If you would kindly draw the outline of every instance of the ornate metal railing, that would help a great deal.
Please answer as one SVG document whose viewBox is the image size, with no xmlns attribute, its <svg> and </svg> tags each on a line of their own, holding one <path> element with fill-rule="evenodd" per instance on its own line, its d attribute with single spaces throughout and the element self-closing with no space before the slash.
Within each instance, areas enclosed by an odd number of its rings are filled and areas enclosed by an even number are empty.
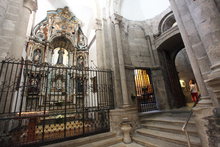
<svg viewBox="0 0 220 147">
<path fill-rule="evenodd" d="M 114 108 L 112 80 L 112 73 L 108 70 L 101 70 L 88 68 L 76 67 L 53 66 L 46 64 L 37 64 L 27 61 L 17 61 L 8 59 L 0 62 L 0 140 L 1 146 L 21 146 L 35 144 L 45 144 L 93 134 L 101 132 L 105 132 L 109 130 L 109 110 Z"/>
<path fill-rule="evenodd" d="M 146 112 L 151 111 L 158 110 L 156 101 L 155 97 L 153 93 L 149 93 L 151 94 L 146 94 L 141 96 L 137 96 L 137 100 L 138 110 L 140 112 Z"/>
<path fill-rule="evenodd" d="M 191 147 L 190 137 L 188 133 L 187 128 L 189 122 L 192 116 L 193 112 L 193 108 L 197 105 L 198 101 L 194 102 L 194 103 L 188 117 L 187 118 L 182 128 L 182 130 L 185 134 L 187 141 L 188 147 Z"/>
</svg>

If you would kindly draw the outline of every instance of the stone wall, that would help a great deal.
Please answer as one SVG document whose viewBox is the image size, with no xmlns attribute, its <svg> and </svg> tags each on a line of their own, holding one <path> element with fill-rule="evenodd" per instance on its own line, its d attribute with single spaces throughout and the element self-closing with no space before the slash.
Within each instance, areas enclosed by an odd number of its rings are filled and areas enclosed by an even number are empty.
<svg viewBox="0 0 220 147">
<path fill-rule="evenodd" d="M 176 18 L 186 49 L 196 79 L 202 94 L 201 100 L 197 106 L 194 110 L 197 124 L 201 140 L 204 147 L 209 146 L 218 146 L 212 142 L 217 142 L 218 138 L 213 137 L 212 133 L 216 133 L 213 128 L 217 128 L 216 123 L 213 123 L 213 115 L 212 111 L 215 107 L 219 108 L 220 94 L 220 79 L 219 75 L 220 61 L 220 52 L 219 48 L 220 44 L 220 36 L 219 32 L 220 22 L 219 4 L 220 4 L 218 0 L 208 0 L 202 1 L 196 0 L 192 1 L 182 0 L 170 0 L 172 9 Z M 212 127 L 209 126 L 212 125 Z"/>
<path fill-rule="evenodd" d="M 0 3 L 0 41 L 1 46 L 0 49 L 1 53 L 0 58 L 0 60 L 4 59 L 8 54 L 9 57 L 10 50 L 13 44 L 12 40 L 15 38 L 15 32 L 17 31 L 16 24 L 18 23 L 19 19 L 19 12 L 22 8 L 23 4 L 23 0 L 1 0 Z"/>
<path fill-rule="evenodd" d="M 154 18 L 149 20 L 143 21 L 131 21 L 124 18 L 120 24 L 121 36 L 122 42 L 123 54 L 125 62 L 126 74 L 128 92 L 130 103 L 135 105 L 136 101 L 131 99 L 131 95 L 135 95 L 134 70 L 135 68 L 151 69 L 152 73 L 152 80 L 154 88 L 155 95 L 157 100 L 159 109 L 169 109 L 169 104 L 167 96 L 167 90 L 166 92 L 165 82 L 160 66 L 157 48 L 155 46 L 155 41 L 154 35 L 159 33 L 159 26 L 161 19 L 167 15 L 167 13 L 170 13 L 170 8 L 169 8 Z"/>
<path fill-rule="evenodd" d="M 219 11 L 220 11 L 220 0 L 214 0 L 216 4 Z"/>
<path fill-rule="evenodd" d="M 122 41 L 125 61 L 125 65 L 131 65 L 135 67 L 152 67 L 152 61 L 150 55 L 149 48 L 150 48 L 145 37 L 145 31 L 143 27 L 142 27 L 144 24 L 140 22 L 136 22 L 128 21 L 124 20 L 126 21 L 123 23 L 127 23 L 126 28 L 128 30 L 122 30 Z"/>
<path fill-rule="evenodd" d="M 25 46 L 26 34 L 28 26 L 29 19 L 31 12 L 31 11 L 35 11 L 37 8 L 36 2 L 32 0 L 1 0 L 0 3 L 0 45 L 1 43 L 0 52 L 1 50 L 0 60 L 2 60 L 7 56 L 17 58 L 21 58 L 24 52 Z M 28 5 L 25 4 L 29 3 L 28 4 Z"/>
</svg>

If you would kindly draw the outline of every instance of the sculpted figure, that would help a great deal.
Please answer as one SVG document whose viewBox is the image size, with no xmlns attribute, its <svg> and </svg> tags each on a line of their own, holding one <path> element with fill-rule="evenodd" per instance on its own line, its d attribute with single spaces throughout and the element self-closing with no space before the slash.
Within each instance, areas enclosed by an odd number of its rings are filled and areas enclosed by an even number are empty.
<svg viewBox="0 0 220 147">
<path fill-rule="evenodd" d="M 37 62 L 40 62 L 41 58 L 41 51 L 38 49 L 34 51 L 34 55 L 33 60 Z"/>
<path fill-rule="evenodd" d="M 63 64 L 63 57 L 64 53 L 65 53 L 63 49 L 60 49 L 58 52 L 59 55 L 58 56 L 57 64 Z"/>
</svg>

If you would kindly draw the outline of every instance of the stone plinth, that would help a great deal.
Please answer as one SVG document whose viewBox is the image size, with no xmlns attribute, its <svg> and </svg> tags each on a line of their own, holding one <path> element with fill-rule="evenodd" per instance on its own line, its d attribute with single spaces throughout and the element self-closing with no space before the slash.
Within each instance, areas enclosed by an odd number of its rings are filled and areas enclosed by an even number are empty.
<svg viewBox="0 0 220 147">
<path fill-rule="evenodd" d="M 198 131 L 199 136 L 202 143 L 202 146 L 205 147 L 209 146 L 210 139 L 210 135 L 208 134 L 209 128 L 208 129 L 209 122 L 208 118 L 213 115 L 212 110 L 213 112 L 213 107 L 207 106 L 203 106 L 199 105 L 201 106 L 196 106 L 193 110 L 195 117 L 196 126 Z"/>
<path fill-rule="evenodd" d="M 130 122 L 131 126 L 132 126 L 131 135 L 131 137 L 134 132 L 134 130 L 140 127 L 140 124 L 138 114 L 137 108 L 131 107 L 126 107 L 128 108 L 123 108 L 111 110 L 110 113 L 110 120 L 111 132 L 113 132 L 117 134 L 118 135 L 122 135 L 121 126 L 121 124 L 124 120 L 125 119 Z"/>
<path fill-rule="evenodd" d="M 125 122 L 121 123 L 121 129 L 123 133 L 123 142 L 127 144 L 130 144 L 132 141 L 130 134 L 130 132 L 132 129 L 131 124 L 130 126 L 130 122 Z"/>
</svg>

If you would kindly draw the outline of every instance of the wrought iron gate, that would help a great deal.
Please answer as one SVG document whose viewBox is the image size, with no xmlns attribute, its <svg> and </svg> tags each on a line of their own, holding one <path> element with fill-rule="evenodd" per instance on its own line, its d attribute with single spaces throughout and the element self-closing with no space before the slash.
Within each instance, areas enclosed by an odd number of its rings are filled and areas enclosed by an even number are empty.
<svg viewBox="0 0 220 147">
<path fill-rule="evenodd" d="M 134 70 L 135 78 L 135 83 L 136 89 L 137 101 L 138 111 L 140 112 L 144 112 L 156 110 L 158 109 L 157 106 L 156 99 L 154 93 L 153 86 L 151 80 L 151 73 L 149 69 L 136 69 Z"/>
<path fill-rule="evenodd" d="M 37 144 L 45 144 L 79 137 L 109 131 L 109 110 L 113 108 L 114 104 L 113 100 L 112 77 L 111 71 L 77 67 L 52 66 L 47 64 L 35 64 L 28 61 L 17 61 L 8 59 L 1 62 L 0 67 L 0 119 L 0 140 L 1 146 L 23 146 Z"/>
</svg>

